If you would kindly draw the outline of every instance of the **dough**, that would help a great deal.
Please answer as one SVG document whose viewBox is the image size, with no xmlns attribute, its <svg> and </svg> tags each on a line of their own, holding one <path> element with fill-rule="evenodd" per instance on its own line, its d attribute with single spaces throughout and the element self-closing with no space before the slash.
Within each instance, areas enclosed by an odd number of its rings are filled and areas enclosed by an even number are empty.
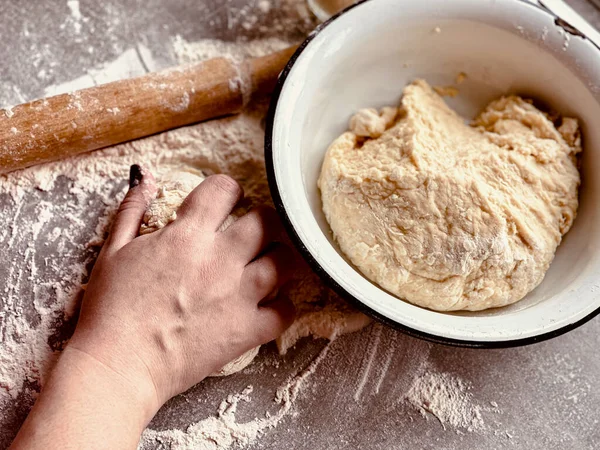
<svg viewBox="0 0 600 450">
<path fill-rule="evenodd" d="M 350 120 L 350 130 L 356 135 L 362 137 L 371 137 L 376 138 L 382 135 L 389 126 L 392 125 L 396 117 L 398 111 L 397 108 L 385 107 L 379 112 L 373 108 L 362 109 L 355 114 Z"/>
<path fill-rule="evenodd" d="M 248 351 L 232 361 L 228 363 L 219 370 L 209 375 L 213 377 L 222 376 L 228 376 L 242 370 L 252 363 L 254 359 L 257 355 L 260 349 L 260 346 L 258 346 Z"/>
<path fill-rule="evenodd" d="M 189 193 L 205 179 L 204 174 L 199 170 L 190 167 L 186 167 L 171 171 L 161 178 L 156 197 L 150 204 L 145 213 L 140 229 L 140 235 L 148 234 L 164 227 L 176 219 L 177 215 L 177 210 Z M 235 221 L 235 216 L 230 215 L 221 226 L 221 230 L 225 229 Z"/>
<path fill-rule="evenodd" d="M 322 194 L 323 209 L 340 249 L 365 276 L 396 296 L 418 305 L 439 311 L 478 310 L 511 304 L 521 299 L 542 281 L 562 237 L 570 228 L 576 215 L 580 180 L 576 158 L 581 149 L 577 120 L 564 117 L 558 129 L 548 116 L 520 97 L 504 97 L 492 102 L 469 127 L 425 81 L 417 80 L 404 89 L 400 110 L 394 124 L 380 135 L 380 127 L 363 126 L 363 117 L 375 119 L 372 110 L 360 112 L 350 120 L 350 130 L 333 141 L 326 154 L 318 184 Z M 365 137 L 364 130 L 374 130 Z"/>
<path fill-rule="evenodd" d="M 323 338 L 331 341 L 342 335 L 358 331 L 365 327 L 372 322 L 371 318 L 357 311 L 331 291 L 327 291 L 328 301 L 324 306 L 310 302 L 300 302 L 295 304 L 297 313 L 297 317 L 293 323 L 276 341 L 280 354 L 284 354 L 302 338 L 310 336 L 317 338 Z"/>
<path fill-rule="evenodd" d="M 189 193 L 205 179 L 204 175 L 201 171 L 191 168 L 182 168 L 182 169 L 170 172 L 161 179 L 156 197 L 150 204 L 144 215 L 139 234 L 148 234 L 164 227 L 176 219 L 177 215 L 177 210 Z M 210 376 L 227 376 L 242 370 L 252 362 L 258 353 L 260 345 L 241 355 Z M 230 215 L 221 226 L 221 230 L 225 229 L 235 221 L 235 216 Z"/>
</svg>

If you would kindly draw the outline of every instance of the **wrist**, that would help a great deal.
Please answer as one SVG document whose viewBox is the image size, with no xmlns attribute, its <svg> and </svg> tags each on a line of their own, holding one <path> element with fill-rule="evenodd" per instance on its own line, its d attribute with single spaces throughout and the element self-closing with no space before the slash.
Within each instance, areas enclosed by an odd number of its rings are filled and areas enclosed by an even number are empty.
<svg viewBox="0 0 600 450">
<path fill-rule="evenodd" d="M 140 368 L 134 368 L 130 361 L 120 359 L 115 353 L 106 359 L 100 352 L 90 352 L 78 342 L 68 343 L 61 356 L 57 370 L 67 372 L 70 378 L 85 378 L 86 382 L 99 391 L 98 395 L 104 397 L 110 405 L 121 410 L 115 415 L 126 414 L 133 424 L 140 427 L 140 433 L 162 405 L 159 401 L 156 390 L 152 382 Z M 80 382 L 72 379 L 68 382 Z"/>
<path fill-rule="evenodd" d="M 140 435 L 158 407 L 145 386 L 132 382 L 87 353 L 69 344 L 65 349 L 44 385 L 41 393 L 11 448 L 18 449 L 43 448 L 95 448 L 127 449 L 136 448 Z"/>
</svg>

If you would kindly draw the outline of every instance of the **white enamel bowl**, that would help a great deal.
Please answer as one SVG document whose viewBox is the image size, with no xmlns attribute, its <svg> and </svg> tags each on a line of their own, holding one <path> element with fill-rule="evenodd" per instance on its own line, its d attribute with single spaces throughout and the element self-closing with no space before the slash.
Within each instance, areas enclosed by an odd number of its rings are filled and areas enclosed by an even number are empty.
<svg viewBox="0 0 600 450">
<path fill-rule="evenodd" d="M 600 51 L 591 41 L 574 31 L 568 32 L 555 23 L 556 17 L 542 8 L 520 0 L 430 0 L 421 2 L 404 0 L 371 0 L 357 4 L 324 24 L 311 34 L 294 56 L 281 76 L 272 102 L 267 125 L 265 153 L 272 194 L 292 238 L 309 263 L 332 287 L 367 313 L 382 321 L 414 335 L 439 342 L 470 346 L 497 347 L 527 344 L 556 336 L 583 324 L 600 311 L 600 223 L 597 206 L 600 200 L 600 154 Z M 441 313 L 418 307 L 395 297 L 368 280 L 341 255 L 322 212 L 317 180 L 326 149 L 333 139 L 346 130 L 349 117 L 361 107 L 397 104 L 403 87 L 418 76 L 434 84 L 451 85 L 460 71 L 469 76 L 459 87 L 461 95 L 447 102 L 465 117 L 472 117 L 490 101 L 502 94 L 517 93 L 543 101 L 563 114 L 576 116 L 581 120 L 584 142 L 582 165 L 583 183 L 580 193 L 580 209 L 573 228 L 564 239 L 542 284 L 521 301 L 511 306 L 474 313 Z"/>
</svg>

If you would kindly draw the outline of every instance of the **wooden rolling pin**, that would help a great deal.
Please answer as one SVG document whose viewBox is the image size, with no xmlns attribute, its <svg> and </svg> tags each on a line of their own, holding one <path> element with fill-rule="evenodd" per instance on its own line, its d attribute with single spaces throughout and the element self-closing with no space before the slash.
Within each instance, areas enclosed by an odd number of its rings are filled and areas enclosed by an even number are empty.
<svg viewBox="0 0 600 450">
<path fill-rule="evenodd" d="M 297 47 L 292 47 L 267 56 L 247 60 L 238 64 L 226 58 L 211 59 L 194 65 L 179 67 L 35 101 L 10 108 L 0 110 L 0 173 L 5 173 L 37 164 L 52 161 L 155 134 L 163 131 L 240 111 L 252 97 L 271 93 L 279 74 Z"/>
</svg>

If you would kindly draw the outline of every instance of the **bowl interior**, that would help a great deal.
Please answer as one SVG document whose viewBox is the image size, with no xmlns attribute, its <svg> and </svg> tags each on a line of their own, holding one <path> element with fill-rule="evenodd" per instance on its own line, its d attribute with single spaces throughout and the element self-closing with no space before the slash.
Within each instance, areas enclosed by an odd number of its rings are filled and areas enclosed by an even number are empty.
<svg viewBox="0 0 600 450">
<path fill-rule="evenodd" d="M 469 342 L 506 342 L 535 337 L 554 332 L 582 320 L 600 307 L 600 268 L 599 251 L 600 227 L 595 206 L 600 199 L 600 180 L 594 176 L 600 168 L 600 127 L 596 126 L 599 116 L 600 51 L 588 40 L 567 33 L 554 23 L 554 17 L 534 6 L 520 0 L 433 0 L 426 2 L 371 0 L 351 8 L 315 33 L 288 69 L 274 111 L 271 139 L 271 161 L 275 185 L 289 221 L 302 245 L 319 266 L 346 292 L 380 315 L 411 329 L 449 340 Z M 580 208 L 573 228 L 564 239 L 542 284 L 524 299 L 512 306 L 473 313 L 440 313 L 421 308 L 398 299 L 371 283 L 340 254 L 323 214 L 317 183 L 322 161 L 328 145 L 347 128 L 349 117 L 360 108 L 398 104 L 403 87 L 416 78 L 423 78 L 433 85 L 455 85 L 460 93 L 456 98 L 447 98 L 450 107 L 470 119 L 492 100 L 504 94 L 514 93 L 544 102 L 560 113 L 580 118 L 584 139 Z M 460 71 L 468 76 L 459 86 L 454 83 Z"/>
</svg>

